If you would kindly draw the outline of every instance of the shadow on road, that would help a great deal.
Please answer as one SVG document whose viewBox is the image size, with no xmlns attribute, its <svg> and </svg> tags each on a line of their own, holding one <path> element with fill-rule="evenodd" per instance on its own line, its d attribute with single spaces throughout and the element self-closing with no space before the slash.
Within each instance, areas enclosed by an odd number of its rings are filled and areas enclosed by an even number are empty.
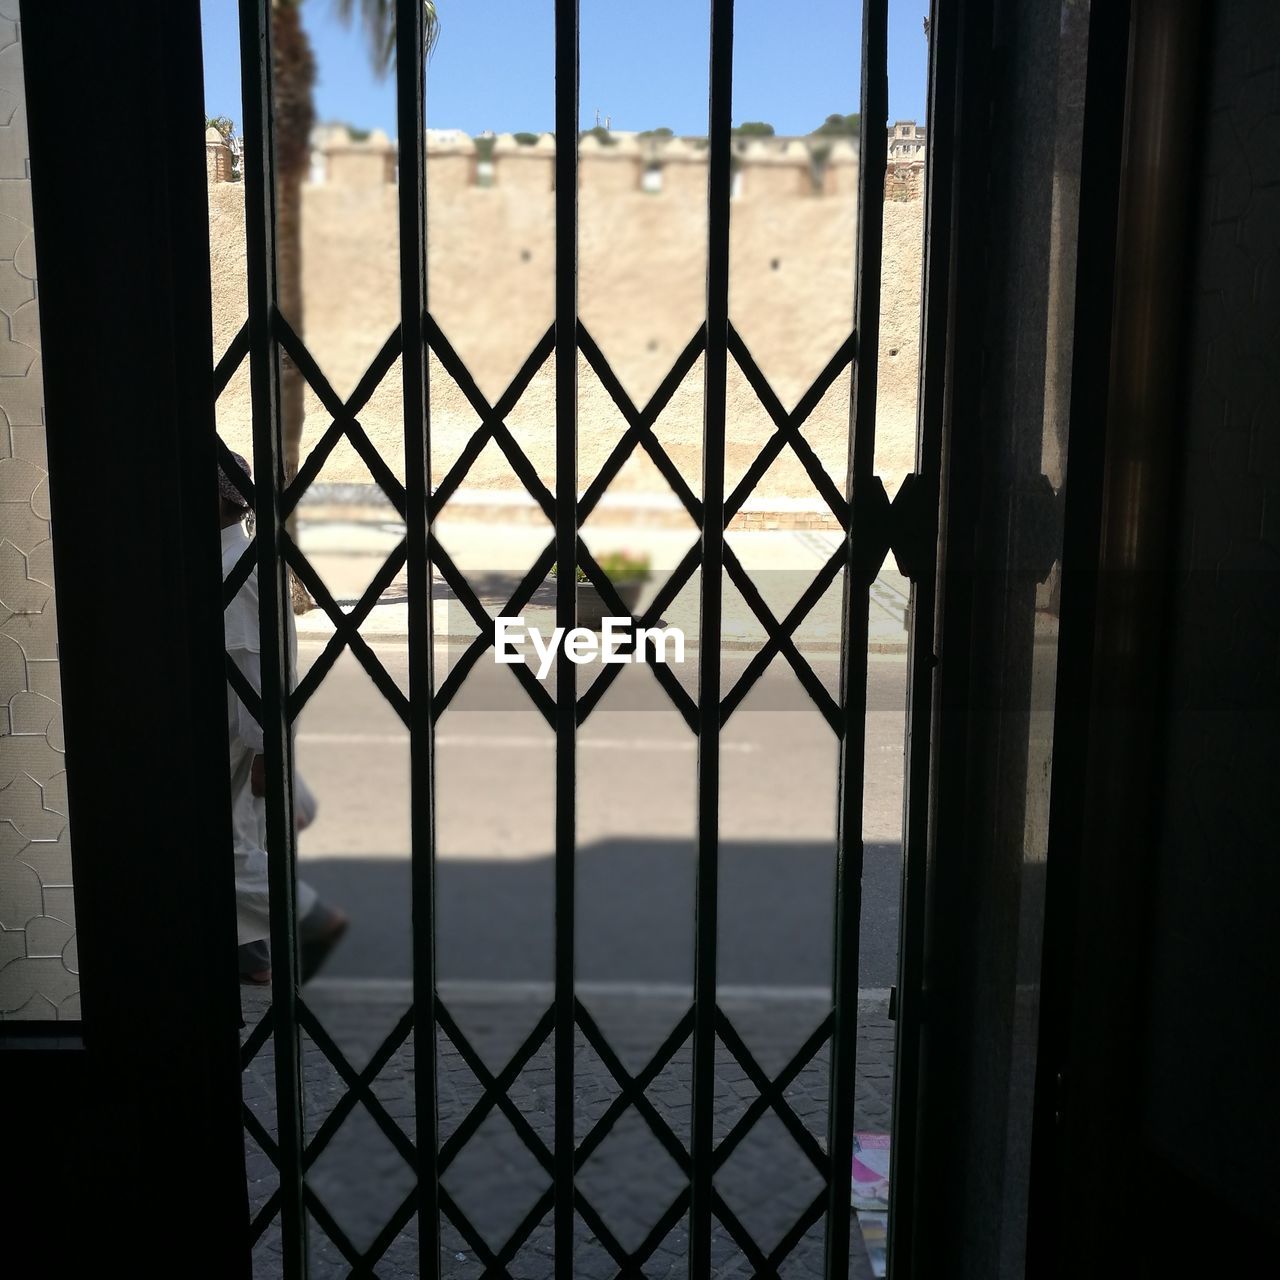
<svg viewBox="0 0 1280 1280">
<path fill-rule="evenodd" d="M 693 841 L 613 839 L 585 845 L 578 850 L 577 970 L 580 981 L 634 984 L 688 984 L 692 979 L 695 852 Z M 724 842 L 720 856 L 719 980 L 722 985 L 816 987 L 829 984 L 832 960 L 833 846 L 827 842 Z M 553 960 L 553 858 L 546 856 L 526 859 L 442 859 L 437 866 L 437 954 L 441 981 L 521 982 L 550 980 Z M 408 917 L 411 866 L 405 857 L 305 859 L 300 872 L 327 898 L 345 905 L 353 927 L 325 973 L 328 977 L 406 979 L 412 970 Z M 901 849 L 897 844 L 868 844 L 864 866 L 860 987 L 884 988 L 895 982 Z"/>
</svg>

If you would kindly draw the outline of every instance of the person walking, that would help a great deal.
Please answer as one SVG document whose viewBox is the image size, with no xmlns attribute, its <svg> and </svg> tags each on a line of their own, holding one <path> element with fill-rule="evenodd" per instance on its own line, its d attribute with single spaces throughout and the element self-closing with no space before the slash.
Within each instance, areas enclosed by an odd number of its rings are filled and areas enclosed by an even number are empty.
<svg viewBox="0 0 1280 1280">
<path fill-rule="evenodd" d="M 239 968 L 242 983 L 267 986 L 271 979 L 268 870 L 266 843 L 264 742 L 261 726 L 228 682 L 228 721 Z M 305 982 L 316 973 L 346 931 L 350 920 L 342 910 L 324 903 L 312 886 L 299 878 L 296 897 L 299 943 L 299 981 Z M 226 652 L 248 685 L 260 695 L 262 686 L 259 626 L 258 570 L 256 564 L 223 613 Z M 251 543 L 245 520 L 252 518 L 248 503 L 222 466 L 218 467 L 223 580 L 227 579 Z M 314 796 L 295 768 L 294 781 L 295 824 L 300 832 L 313 821 L 318 807 Z M 290 689 L 296 676 L 296 635 L 291 608 L 287 614 L 289 635 Z M 231 454 L 247 476 L 250 465 L 241 455 Z"/>
</svg>

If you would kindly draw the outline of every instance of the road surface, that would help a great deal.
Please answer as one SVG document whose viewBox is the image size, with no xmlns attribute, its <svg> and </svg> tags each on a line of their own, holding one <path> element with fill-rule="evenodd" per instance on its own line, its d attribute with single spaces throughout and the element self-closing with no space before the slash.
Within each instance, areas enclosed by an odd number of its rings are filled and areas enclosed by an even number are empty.
<svg viewBox="0 0 1280 1280">
<path fill-rule="evenodd" d="M 476 666 L 459 701 L 442 716 L 437 731 L 437 952 L 440 980 L 503 983 L 550 981 L 553 961 L 554 738 L 509 671 L 487 657 Z M 697 755 L 695 739 L 645 669 L 628 667 L 579 731 L 576 971 L 580 982 L 643 987 L 686 986 L 692 978 Z M 777 662 L 726 725 L 722 737 L 719 980 L 725 986 L 814 988 L 830 980 L 838 751 L 834 735 L 787 669 Z M 321 802 L 319 820 L 301 839 L 301 874 L 353 916 L 352 930 L 324 973 L 328 979 L 406 979 L 411 972 L 408 735 L 399 718 L 350 653 L 341 655 L 298 721 L 297 762 Z M 894 981 L 898 918 L 905 659 L 872 655 L 868 685 L 866 800 L 860 987 L 882 989 Z M 397 684 L 407 689 L 407 657 L 403 641 L 378 642 L 373 651 Z M 751 655 L 725 653 L 722 688 L 730 688 Z M 809 655 L 824 684 L 834 689 L 837 655 Z M 299 654 L 302 672 L 317 659 L 323 644 L 304 640 Z"/>
</svg>

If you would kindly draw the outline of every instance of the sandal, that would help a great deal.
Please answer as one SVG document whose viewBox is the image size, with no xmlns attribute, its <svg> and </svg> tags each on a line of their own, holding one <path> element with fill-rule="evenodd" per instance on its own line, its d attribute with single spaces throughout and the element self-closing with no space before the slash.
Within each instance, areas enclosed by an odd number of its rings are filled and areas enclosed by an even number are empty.
<svg viewBox="0 0 1280 1280">
<path fill-rule="evenodd" d="M 305 983 L 315 976 L 345 933 L 350 922 L 346 914 L 337 909 L 332 909 L 324 925 L 310 936 L 302 936 L 299 941 L 299 984 Z"/>
</svg>

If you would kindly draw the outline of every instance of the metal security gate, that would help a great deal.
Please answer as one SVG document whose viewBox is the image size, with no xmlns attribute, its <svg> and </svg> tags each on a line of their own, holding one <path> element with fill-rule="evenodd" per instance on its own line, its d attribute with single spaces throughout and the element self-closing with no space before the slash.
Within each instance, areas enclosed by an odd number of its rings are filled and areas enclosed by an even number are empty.
<svg viewBox="0 0 1280 1280">
<path fill-rule="evenodd" d="M 252 1222 L 253 1240 L 278 1223 L 286 1277 L 306 1275 L 308 1215 L 359 1275 L 371 1275 L 391 1241 L 417 1215 L 421 1275 L 439 1274 L 441 1217 L 468 1242 L 486 1275 L 503 1275 L 533 1230 L 553 1222 L 555 1275 L 572 1275 L 574 1216 L 581 1218 L 612 1257 L 618 1275 L 641 1276 L 656 1245 L 687 1215 L 689 1276 L 711 1276 L 713 1222 L 728 1233 L 758 1276 L 778 1276 L 797 1241 L 825 1219 L 825 1273 L 830 1280 L 847 1273 L 850 1242 L 869 590 L 890 549 L 917 585 L 930 585 L 936 520 L 936 468 L 927 456 L 891 504 L 873 468 L 886 109 L 886 0 L 864 1 L 857 283 L 854 330 L 793 410 L 785 411 L 733 326 L 729 311 L 733 3 L 713 0 L 710 40 L 709 241 L 705 322 L 647 406 L 633 404 L 577 316 L 578 149 L 562 143 L 579 135 L 577 0 L 556 2 L 555 320 L 501 399 L 490 405 L 432 317 L 427 296 L 424 99 L 425 31 L 421 0 L 396 4 L 401 320 L 349 400 L 338 397 L 276 303 L 269 0 L 240 0 L 249 320 L 214 372 L 215 397 L 247 358 L 251 375 L 255 485 L 235 469 L 256 513 L 256 540 L 224 587 L 228 603 L 256 565 L 259 576 L 263 680 L 260 699 L 229 663 L 228 678 L 265 731 L 273 968 L 272 1006 L 244 1042 L 244 1064 L 273 1041 L 278 1132 L 270 1135 L 246 1106 L 246 1129 L 279 1169 L 279 1186 Z M 554 564 L 581 566 L 615 613 L 629 613 L 580 537 L 580 528 L 632 451 L 643 448 L 667 478 L 701 536 L 642 619 L 649 626 L 699 569 L 701 664 L 695 700 L 653 655 L 647 660 L 698 741 L 698 804 L 694 993 L 691 1007 L 645 1070 L 628 1073 L 575 993 L 575 754 L 578 729 L 596 707 L 617 669 L 580 688 L 575 664 L 558 657 L 553 696 L 522 665 L 512 668 L 555 733 L 555 997 L 504 1071 L 486 1069 L 436 993 L 434 942 L 434 726 L 491 642 L 492 618 L 433 533 L 433 519 L 492 440 L 555 528 L 553 536 L 503 611 L 518 614 Z M 720 728 L 775 656 L 784 656 L 840 741 L 834 1007 L 789 1066 L 773 1077 L 763 1071 L 716 1002 Z M 360 1072 L 347 1062 L 299 992 L 295 939 L 292 725 L 343 649 L 349 648 L 410 730 L 414 1001 Z M 350 614 L 343 612 L 289 534 L 286 522 L 334 447 L 346 438 L 405 522 L 405 535 Z M 724 539 L 725 528 L 784 449 L 792 449 L 845 532 L 838 548 L 786 617 L 775 617 Z M 368 1249 L 358 1250 L 307 1186 L 306 1173 L 347 1116 L 361 1104 L 416 1174 L 416 1185 Z M 688 1181 L 638 1249 L 625 1250 L 575 1184 L 575 1173 L 625 1111 L 634 1105 Z M 766 1112 L 781 1120 L 810 1158 L 824 1186 L 777 1245 L 766 1253 L 716 1190 L 712 1176 Z M 549 1177 L 549 1185 L 505 1244 L 492 1248 L 441 1185 L 442 1176 L 487 1115 L 504 1113 Z M 483 1096 L 445 1143 L 438 1142 L 436 1053 L 418 1053 L 414 1073 L 416 1141 L 388 1113 L 370 1087 L 380 1069 L 408 1038 L 433 1047 L 441 1030 L 476 1070 Z M 702 497 L 695 496 L 651 430 L 661 409 L 701 354 L 706 359 Z M 628 425 L 606 466 L 580 497 L 577 492 L 576 367 L 580 352 L 596 371 Z M 482 421 L 462 455 L 434 493 L 429 484 L 428 351 L 457 383 Z M 726 376 L 731 355 L 741 367 L 777 430 L 732 493 L 725 486 Z M 555 365 L 556 490 L 547 488 L 503 421 L 533 376 L 549 360 Z M 333 420 L 294 478 L 285 483 L 278 366 L 291 359 Z M 850 470 L 844 493 L 831 482 L 803 433 L 804 422 L 837 377 L 852 364 Z M 797 648 L 793 634 L 827 588 L 844 575 L 841 695 L 833 699 Z M 408 572 L 409 694 L 403 694 L 359 631 L 382 592 L 402 570 Z M 289 692 L 287 571 L 294 572 L 335 624 L 331 642 L 300 684 Z M 722 698 L 720 665 L 721 593 L 726 578 L 741 592 L 769 636 L 763 651 Z M 481 636 L 436 688 L 431 605 L 432 571 L 443 578 L 481 628 Z M 358 423 L 361 409 L 398 359 L 403 368 L 404 484 Z M 554 1138 L 548 1144 L 521 1119 L 506 1093 L 524 1066 L 550 1040 L 554 1056 Z M 622 1092 L 585 1139 L 575 1136 L 574 1038 L 591 1042 Z M 691 1142 L 686 1146 L 646 1101 L 647 1085 L 691 1038 L 693 1059 Z M 740 1123 L 717 1143 L 712 1114 L 717 1038 L 735 1055 L 761 1092 Z M 304 1133 L 301 1040 L 304 1031 L 343 1078 L 346 1095 L 309 1141 Z M 825 1145 L 813 1140 L 783 1097 L 789 1081 L 830 1045 L 830 1094 Z M 574 626 L 576 576 L 562 571 L 556 581 L 556 623 Z M 929 644 L 912 646 L 913 683 L 931 664 Z M 913 625 L 932 616 L 931 590 L 924 590 Z M 907 841 L 920 834 L 918 798 Z M 917 707 L 911 733 L 928 728 Z"/>
</svg>

